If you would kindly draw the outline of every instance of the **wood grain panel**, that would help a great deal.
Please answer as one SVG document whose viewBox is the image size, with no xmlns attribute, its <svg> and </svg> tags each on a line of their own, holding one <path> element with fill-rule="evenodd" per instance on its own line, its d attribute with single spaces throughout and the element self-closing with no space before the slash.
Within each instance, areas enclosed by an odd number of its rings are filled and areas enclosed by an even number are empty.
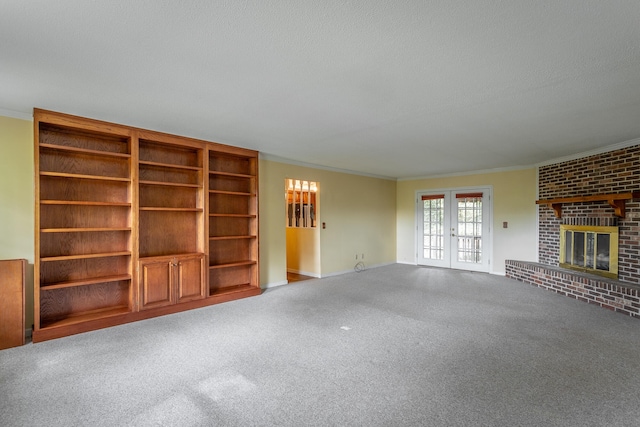
<svg viewBox="0 0 640 427">
<path fill-rule="evenodd" d="M 24 305 L 24 292 L 26 265 L 26 260 L 22 259 L 15 260 L 4 260 L 0 261 L 0 350 L 25 344 Z"/>
<path fill-rule="evenodd" d="M 40 272 L 40 284 L 44 285 L 54 283 L 115 275 L 129 274 L 131 270 L 131 257 L 124 257 L 113 257 L 89 259 L 84 259 L 48 262 L 41 263 Z"/>
<path fill-rule="evenodd" d="M 147 185 L 141 185 L 139 194 L 141 207 L 158 207 L 181 208 L 190 208 L 203 207 L 198 205 L 197 189 L 192 188 L 174 187 Z"/>
<path fill-rule="evenodd" d="M 238 156 L 227 156 L 216 152 L 215 156 L 210 156 L 209 170 L 215 171 L 246 175 L 255 175 L 255 160 L 256 159 Z"/>
<path fill-rule="evenodd" d="M 129 302 L 129 289 L 130 281 L 120 281 L 72 288 L 58 289 L 47 291 L 42 291 L 40 295 L 40 313 L 41 323 L 46 326 L 45 324 L 69 317 L 78 316 L 88 312 L 110 308 L 128 306 Z"/>
<path fill-rule="evenodd" d="M 252 271 L 255 267 L 255 266 L 248 265 L 248 266 L 233 267 L 229 268 L 211 269 L 209 275 L 209 282 L 210 294 L 215 293 L 224 288 L 240 285 L 246 285 L 251 283 Z"/>
<path fill-rule="evenodd" d="M 40 240 L 40 257 L 47 257 L 110 252 L 123 252 L 131 250 L 130 235 L 131 237 L 131 231 L 109 231 L 105 232 L 99 232 L 45 233 L 41 233 Z"/>
<path fill-rule="evenodd" d="M 226 191 L 248 193 L 253 193 L 252 178 L 247 178 L 235 177 L 222 175 L 211 175 L 209 183 L 209 190 Z"/>
<path fill-rule="evenodd" d="M 84 131 L 77 128 L 68 128 L 42 123 L 41 122 L 39 131 L 40 143 L 47 144 L 52 144 L 87 149 L 125 154 L 131 153 L 128 139 L 126 138 L 94 132 Z"/>
<path fill-rule="evenodd" d="M 140 215 L 139 246 L 140 256 L 145 257 L 198 252 L 198 226 L 197 222 L 199 214 L 190 212 L 183 212 L 141 211 Z"/>
<path fill-rule="evenodd" d="M 114 182 L 104 181 L 100 182 L 80 179 L 52 177 L 40 177 L 40 200 L 47 200 L 88 201 L 95 201 L 119 203 L 131 203 L 130 190 L 130 183 L 126 182 Z"/>
<path fill-rule="evenodd" d="M 59 205 L 41 205 L 40 214 L 40 228 L 46 229 L 59 228 L 126 228 L 131 227 L 130 218 L 130 207 L 106 206 Z"/>
<path fill-rule="evenodd" d="M 244 214 L 251 213 L 250 204 L 251 198 L 249 196 L 222 194 L 211 193 L 209 199 L 209 207 L 210 213 L 229 214 Z"/>
<path fill-rule="evenodd" d="M 251 244 L 249 239 L 238 239 L 236 240 L 232 240 L 212 241 L 209 246 L 210 248 L 210 265 L 223 264 L 231 263 L 235 261 L 243 261 L 251 259 Z"/>
<path fill-rule="evenodd" d="M 204 273 L 205 269 L 204 260 L 204 256 L 179 259 L 177 269 L 178 279 L 177 288 L 177 302 L 183 302 L 205 297 L 205 278 Z"/>
<path fill-rule="evenodd" d="M 156 181 L 187 184 L 196 184 L 201 185 L 201 172 L 191 170 L 170 168 L 147 165 L 141 165 L 139 171 L 139 179 L 142 181 Z"/>
<path fill-rule="evenodd" d="M 102 157 L 91 154 L 83 153 L 63 152 L 46 148 L 40 148 L 40 171 L 68 173 L 86 175 L 93 175 L 124 178 L 129 178 L 129 159 L 125 158 L 106 157 Z"/>
<path fill-rule="evenodd" d="M 146 309 L 168 305 L 174 303 L 172 291 L 172 286 L 174 270 L 171 265 L 173 261 L 167 259 L 162 261 L 148 262 L 145 261 L 140 263 L 140 294 L 141 296 L 140 309 Z"/>
<path fill-rule="evenodd" d="M 211 237 L 222 236 L 246 236 L 253 235 L 250 226 L 252 220 L 251 218 L 229 217 L 213 217 L 211 219 L 209 228 Z"/>
<path fill-rule="evenodd" d="M 201 150 L 187 147 L 182 147 L 174 145 L 155 143 L 151 141 L 141 140 L 139 151 L 139 160 L 160 163 L 194 167 L 202 167 L 202 157 Z"/>
</svg>

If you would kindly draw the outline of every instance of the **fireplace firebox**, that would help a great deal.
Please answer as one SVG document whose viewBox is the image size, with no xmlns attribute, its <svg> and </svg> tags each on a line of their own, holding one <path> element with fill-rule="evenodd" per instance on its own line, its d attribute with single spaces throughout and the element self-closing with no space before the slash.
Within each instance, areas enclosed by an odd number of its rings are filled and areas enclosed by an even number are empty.
<svg viewBox="0 0 640 427">
<path fill-rule="evenodd" d="M 605 277 L 617 279 L 618 275 L 618 227 L 605 226 L 560 225 L 560 267 L 596 274 Z"/>
</svg>

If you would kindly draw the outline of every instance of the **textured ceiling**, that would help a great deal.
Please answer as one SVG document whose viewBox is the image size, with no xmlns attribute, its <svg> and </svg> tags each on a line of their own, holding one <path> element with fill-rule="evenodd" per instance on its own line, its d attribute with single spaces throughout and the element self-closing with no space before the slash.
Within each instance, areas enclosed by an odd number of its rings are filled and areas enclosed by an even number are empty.
<svg viewBox="0 0 640 427">
<path fill-rule="evenodd" d="M 375 0 L 282 0 L 106 1 L 66 0 L 48 1 L 0 0 L 0 110 L 28 114 L 37 107 L 256 149 L 264 153 L 301 162 L 393 178 L 425 176 L 528 165 L 601 148 L 640 137 L 640 1 L 564 0 L 401 1 Z"/>
</svg>

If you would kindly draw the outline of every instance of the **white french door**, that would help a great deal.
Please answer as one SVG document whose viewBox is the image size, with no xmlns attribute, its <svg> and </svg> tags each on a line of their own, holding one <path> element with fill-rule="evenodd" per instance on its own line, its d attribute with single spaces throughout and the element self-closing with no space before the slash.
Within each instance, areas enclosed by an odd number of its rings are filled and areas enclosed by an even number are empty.
<svg viewBox="0 0 640 427">
<path fill-rule="evenodd" d="M 417 264 L 424 265 L 488 272 L 490 263 L 489 259 L 491 239 L 490 233 L 491 199 L 491 187 L 422 192 L 417 192 L 417 229 L 418 233 Z"/>
</svg>

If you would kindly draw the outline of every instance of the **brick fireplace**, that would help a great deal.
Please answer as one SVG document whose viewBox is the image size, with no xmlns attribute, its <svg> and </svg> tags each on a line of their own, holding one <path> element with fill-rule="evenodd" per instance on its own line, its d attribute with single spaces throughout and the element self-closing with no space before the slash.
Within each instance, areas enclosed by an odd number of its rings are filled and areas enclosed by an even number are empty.
<svg viewBox="0 0 640 427">
<path fill-rule="evenodd" d="M 506 271 L 507 276 L 575 298 L 634 316 L 640 318 L 640 199 L 637 194 L 623 203 L 624 208 L 621 216 L 617 216 L 614 206 L 605 200 L 596 200 L 562 203 L 560 217 L 552 205 L 540 204 L 538 217 L 539 233 L 539 263 L 531 263 L 507 260 Z M 640 144 L 582 158 L 539 167 L 539 196 L 540 200 L 569 199 L 606 194 L 637 193 L 640 189 Z M 614 226 L 618 228 L 618 276 L 616 280 L 591 275 L 560 268 L 560 228 L 561 224 L 574 225 Z"/>
</svg>

